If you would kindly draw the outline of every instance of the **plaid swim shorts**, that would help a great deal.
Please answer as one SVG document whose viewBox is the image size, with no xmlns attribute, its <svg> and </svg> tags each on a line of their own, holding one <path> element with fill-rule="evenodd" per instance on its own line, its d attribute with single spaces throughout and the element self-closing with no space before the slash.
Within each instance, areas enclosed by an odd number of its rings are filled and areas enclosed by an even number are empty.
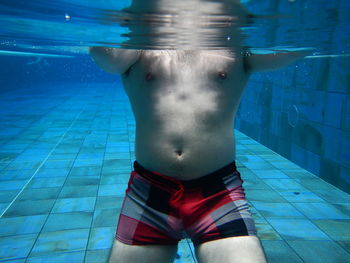
<svg viewBox="0 0 350 263">
<path fill-rule="evenodd" d="M 155 172 L 148 171 L 137 162 L 134 162 L 134 171 L 132 171 L 117 228 L 116 237 L 120 242 L 131 245 L 175 245 L 183 238 L 191 238 L 195 246 L 205 242 L 229 237 L 242 236 L 256 236 L 256 230 L 242 186 L 242 180 L 234 162 L 216 171 L 198 179 L 183 181 Z"/>
</svg>

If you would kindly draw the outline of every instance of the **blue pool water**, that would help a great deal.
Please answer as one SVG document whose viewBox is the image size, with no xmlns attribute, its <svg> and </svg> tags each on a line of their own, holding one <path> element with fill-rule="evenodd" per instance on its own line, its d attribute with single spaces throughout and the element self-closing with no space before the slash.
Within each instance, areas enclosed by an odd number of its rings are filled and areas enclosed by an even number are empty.
<svg viewBox="0 0 350 263">
<path fill-rule="evenodd" d="M 45 1 L 19 1 L 1 0 L 0 5 L 0 253 L 0 262 L 106 262 L 111 246 L 134 154 L 135 123 L 126 96 L 121 87 L 120 78 L 103 72 L 91 60 L 86 51 L 86 46 L 110 43 L 117 45 L 125 40 L 126 29 L 100 22 L 101 15 L 129 6 L 129 1 L 59 0 L 49 4 Z M 265 1 L 252 0 L 243 2 L 251 12 L 264 15 L 289 14 L 287 18 L 260 20 L 247 31 L 246 45 L 260 52 L 310 47 L 314 48 L 314 54 L 279 71 L 253 75 L 244 94 L 236 120 L 237 161 L 262 243 L 270 262 L 350 262 L 350 45 L 349 22 L 350 4 L 348 0 L 320 1 L 277 0 Z M 195 262 L 193 246 L 188 239 L 180 242 L 177 262 Z"/>
</svg>

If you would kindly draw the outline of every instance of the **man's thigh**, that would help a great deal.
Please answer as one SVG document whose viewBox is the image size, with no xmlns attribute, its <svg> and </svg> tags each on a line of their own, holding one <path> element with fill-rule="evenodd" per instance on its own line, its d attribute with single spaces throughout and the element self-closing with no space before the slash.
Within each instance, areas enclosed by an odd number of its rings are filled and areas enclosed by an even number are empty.
<svg viewBox="0 0 350 263">
<path fill-rule="evenodd" d="M 175 258 L 177 250 L 177 246 L 157 245 L 148 245 L 144 246 L 134 245 L 127 245 L 116 240 L 115 241 L 109 259 L 109 263 L 136 263 L 134 262 L 143 263 L 150 263 L 159 262 L 164 263 L 172 263 Z"/>
<path fill-rule="evenodd" d="M 256 236 L 241 236 L 237 237 L 231 237 L 203 243 L 196 248 L 196 255 L 199 263 L 217 263 L 221 262 L 234 263 L 266 263 L 266 261 L 263 249 L 259 240 Z"/>
</svg>

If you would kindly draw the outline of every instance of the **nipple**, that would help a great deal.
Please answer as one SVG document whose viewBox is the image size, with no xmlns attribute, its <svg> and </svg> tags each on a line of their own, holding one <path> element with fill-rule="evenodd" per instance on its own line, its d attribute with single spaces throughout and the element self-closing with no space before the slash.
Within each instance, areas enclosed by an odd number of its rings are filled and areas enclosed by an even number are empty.
<svg viewBox="0 0 350 263">
<path fill-rule="evenodd" d="M 223 71 L 221 72 L 218 73 L 218 74 L 221 80 L 222 79 L 226 79 L 227 77 L 227 73 Z"/>
<path fill-rule="evenodd" d="M 154 79 L 154 75 L 150 72 L 148 72 L 145 77 L 146 81 L 150 81 Z"/>
</svg>

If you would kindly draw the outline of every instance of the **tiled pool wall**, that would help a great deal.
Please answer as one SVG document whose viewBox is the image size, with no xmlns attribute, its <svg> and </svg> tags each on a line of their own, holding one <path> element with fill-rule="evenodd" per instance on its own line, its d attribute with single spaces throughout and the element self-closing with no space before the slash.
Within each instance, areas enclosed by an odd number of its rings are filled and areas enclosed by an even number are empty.
<svg viewBox="0 0 350 263">
<path fill-rule="evenodd" d="M 349 192 L 350 188 L 350 98 L 348 88 L 349 76 L 345 76 L 345 62 L 349 65 L 349 61 L 339 59 L 339 63 L 325 59 L 320 60 L 310 59 L 298 63 L 284 70 L 268 74 L 256 74 L 251 80 L 242 99 L 236 122 L 236 128 L 271 149 L 343 190 Z"/>
<path fill-rule="evenodd" d="M 254 74 L 249 83 L 242 99 L 236 122 L 236 128 L 276 152 L 346 192 L 350 192 L 350 57 L 307 58 L 275 72 Z M 297 21 L 307 21 L 307 23 L 299 23 L 310 27 L 317 23 L 327 23 L 318 20 L 317 11 L 319 7 L 314 6 L 316 1 L 287 1 L 275 0 L 248 4 L 249 11 L 256 13 L 262 10 L 273 13 L 291 13 L 295 10 L 299 10 Z M 341 0 L 337 1 L 329 1 L 321 8 L 329 8 L 329 15 L 334 16 L 334 25 L 331 25 L 331 32 L 325 31 L 322 41 L 326 42 L 327 46 L 334 47 L 341 50 L 337 45 L 344 36 L 343 28 L 337 25 L 336 18 L 345 16 L 345 7 L 350 5 L 349 1 Z M 262 45 L 272 46 L 276 43 L 282 43 L 287 30 L 292 30 L 293 24 L 282 26 L 271 24 L 267 36 L 253 36 L 249 41 L 256 43 L 263 41 Z M 304 35 L 299 37 L 307 38 L 307 28 L 305 28 Z"/>
</svg>

